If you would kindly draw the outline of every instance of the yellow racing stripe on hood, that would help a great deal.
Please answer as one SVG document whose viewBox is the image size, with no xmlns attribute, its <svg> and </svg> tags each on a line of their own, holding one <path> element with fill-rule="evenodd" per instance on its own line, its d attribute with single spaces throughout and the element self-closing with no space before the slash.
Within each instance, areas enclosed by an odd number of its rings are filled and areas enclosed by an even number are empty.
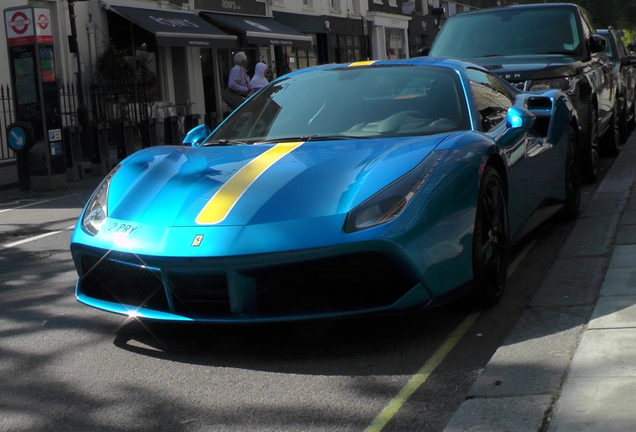
<svg viewBox="0 0 636 432">
<path fill-rule="evenodd" d="M 304 143 L 305 142 L 291 142 L 277 144 L 252 160 L 235 173 L 212 197 L 200 212 L 196 219 L 196 224 L 201 224 L 210 225 L 219 223 L 223 221 L 241 197 L 260 175 L 282 158 Z"/>
<path fill-rule="evenodd" d="M 371 65 L 372 64 L 378 60 L 371 60 L 369 61 L 361 61 L 352 63 L 347 67 L 365 66 Z"/>
</svg>

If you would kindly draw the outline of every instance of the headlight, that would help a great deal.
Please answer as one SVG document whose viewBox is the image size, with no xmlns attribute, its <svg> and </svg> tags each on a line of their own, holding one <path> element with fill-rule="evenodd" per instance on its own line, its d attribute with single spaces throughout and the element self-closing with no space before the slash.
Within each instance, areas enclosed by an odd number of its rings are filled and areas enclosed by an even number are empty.
<svg viewBox="0 0 636 432">
<path fill-rule="evenodd" d="M 82 223 L 83 228 L 90 234 L 95 235 L 99 232 L 108 214 L 108 195 L 110 183 L 114 175 L 122 165 L 117 165 L 103 180 L 99 185 L 86 207 Z"/>
<path fill-rule="evenodd" d="M 571 77 L 562 77 L 558 78 L 541 80 L 533 80 L 530 86 L 529 91 L 533 92 L 553 89 L 560 90 L 571 95 L 576 91 L 576 86 L 574 86 L 574 79 Z"/>
<path fill-rule="evenodd" d="M 388 222 L 396 218 L 404 209 L 427 180 L 448 150 L 439 150 L 433 152 L 411 171 L 395 181 L 359 205 L 348 214 L 345 224 L 345 232 L 353 232 L 365 229 Z"/>
</svg>

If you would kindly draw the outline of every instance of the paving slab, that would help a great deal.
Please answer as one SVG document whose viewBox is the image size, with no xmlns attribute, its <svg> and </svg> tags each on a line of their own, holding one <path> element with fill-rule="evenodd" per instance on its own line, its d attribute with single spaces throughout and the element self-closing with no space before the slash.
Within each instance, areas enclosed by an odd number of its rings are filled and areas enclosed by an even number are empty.
<svg viewBox="0 0 636 432">
<path fill-rule="evenodd" d="M 571 363 L 568 380 L 579 377 L 586 378 L 594 377 L 599 378 L 629 377 L 636 379 L 636 328 L 618 329 L 587 330 L 582 336 Z M 636 391 L 630 397 L 633 406 L 636 398 Z M 636 422 L 633 430 L 636 430 Z"/>
<path fill-rule="evenodd" d="M 495 353 L 468 393 L 468 397 L 503 397 L 548 394 L 552 395 L 561 387 L 565 373 L 576 348 L 578 339 L 591 312 L 591 306 L 585 307 L 559 308 L 530 308 L 524 312 L 502 345 Z"/>
<path fill-rule="evenodd" d="M 587 218 L 595 216 L 606 216 L 620 213 L 624 208 L 629 197 L 629 190 L 627 190 L 623 187 L 621 191 L 602 193 L 596 193 L 585 209 L 585 210 L 581 216 L 583 218 Z"/>
<path fill-rule="evenodd" d="M 616 245 L 613 252 L 609 266 L 609 268 L 633 268 L 636 264 L 636 245 Z"/>
<path fill-rule="evenodd" d="M 632 268 L 628 267 L 619 267 L 615 268 L 609 268 L 605 274 L 605 278 L 600 293 L 601 296 L 611 296 L 632 295 L 636 295 L 636 267 Z"/>
<path fill-rule="evenodd" d="M 631 211 L 627 211 L 623 212 L 619 221 L 619 225 L 631 225 L 636 224 L 636 211 L 632 210 Z"/>
<path fill-rule="evenodd" d="M 634 407 L 634 395 L 636 395 L 636 378 L 618 377 L 614 378 L 580 377 L 567 380 L 557 404 L 547 432 L 628 432 L 636 430 L 636 411 Z"/>
<path fill-rule="evenodd" d="M 598 291 L 603 282 L 603 275 L 608 265 L 608 259 L 604 257 L 585 257 L 581 258 L 561 258 L 554 263 L 530 302 L 530 307 L 548 306 L 592 305 L 596 300 Z"/>
<path fill-rule="evenodd" d="M 604 296 L 599 299 L 594 311 L 588 327 L 590 329 L 605 329 L 628 328 L 636 328 L 636 294 L 621 296 Z"/>
<path fill-rule="evenodd" d="M 480 398 L 467 400 L 463 402 L 443 432 L 537 432 L 542 426 L 545 414 L 551 408 L 553 401 L 551 396 L 544 395 L 540 396 L 513 397 L 507 398 Z"/>
<path fill-rule="evenodd" d="M 616 233 L 615 244 L 619 244 L 623 245 L 628 244 L 636 244 L 636 225 L 623 225 L 619 224 L 618 228 Z"/>
<path fill-rule="evenodd" d="M 615 214 L 611 215 L 594 216 L 577 220 L 576 224 L 565 243 L 560 252 L 559 258 L 593 256 L 603 256 L 609 253 L 612 242 L 618 225 L 619 215 Z"/>
</svg>

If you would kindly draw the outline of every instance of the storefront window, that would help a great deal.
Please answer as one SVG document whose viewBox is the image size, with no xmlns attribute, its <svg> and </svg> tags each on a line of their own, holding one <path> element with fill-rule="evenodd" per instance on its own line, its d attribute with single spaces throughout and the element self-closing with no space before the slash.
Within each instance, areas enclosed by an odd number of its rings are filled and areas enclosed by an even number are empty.
<svg viewBox="0 0 636 432">
<path fill-rule="evenodd" d="M 301 69 L 317 65 L 318 63 L 316 35 L 314 34 L 307 34 L 312 37 L 312 45 L 299 47 L 291 46 L 286 46 L 286 54 L 288 59 L 290 70 L 296 70 Z"/>
<path fill-rule="evenodd" d="M 404 31 L 400 29 L 390 28 L 386 28 L 385 31 L 387 59 L 402 59 L 406 58 L 404 43 Z"/>
</svg>

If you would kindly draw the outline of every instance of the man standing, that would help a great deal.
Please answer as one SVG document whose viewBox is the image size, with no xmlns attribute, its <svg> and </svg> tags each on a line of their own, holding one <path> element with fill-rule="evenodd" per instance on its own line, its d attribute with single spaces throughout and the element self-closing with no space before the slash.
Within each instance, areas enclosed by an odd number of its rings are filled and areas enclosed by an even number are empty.
<svg viewBox="0 0 636 432">
<path fill-rule="evenodd" d="M 234 56 L 234 62 L 235 66 L 230 70 L 228 82 L 228 88 L 223 93 L 223 99 L 230 108 L 234 109 L 242 103 L 251 93 L 250 80 L 246 70 L 247 64 L 247 57 L 245 53 L 241 51 Z"/>
</svg>

